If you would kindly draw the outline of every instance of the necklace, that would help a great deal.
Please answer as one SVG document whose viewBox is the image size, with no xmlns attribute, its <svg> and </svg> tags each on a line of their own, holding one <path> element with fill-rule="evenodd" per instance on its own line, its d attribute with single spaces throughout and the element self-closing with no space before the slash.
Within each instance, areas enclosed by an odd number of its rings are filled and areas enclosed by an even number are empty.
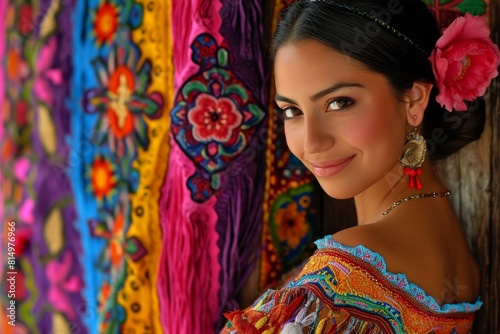
<svg viewBox="0 0 500 334">
<path fill-rule="evenodd" d="M 391 207 L 382 214 L 382 215 L 386 215 L 396 207 L 401 204 L 409 201 L 413 199 L 425 198 L 430 197 L 436 198 L 437 197 L 443 197 L 451 195 L 451 191 L 445 191 L 447 192 L 435 193 L 437 192 L 429 193 L 417 194 L 408 196 L 393 203 Z"/>
</svg>

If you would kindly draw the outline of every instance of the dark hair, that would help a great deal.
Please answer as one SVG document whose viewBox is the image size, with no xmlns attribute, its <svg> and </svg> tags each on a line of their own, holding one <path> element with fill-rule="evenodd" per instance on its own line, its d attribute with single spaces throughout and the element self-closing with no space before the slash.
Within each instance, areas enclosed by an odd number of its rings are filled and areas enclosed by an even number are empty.
<svg viewBox="0 0 500 334">
<path fill-rule="evenodd" d="M 274 37 L 271 52 L 273 59 L 279 47 L 288 42 L 296 42 L 306 39 L 314 39 L 363 63 L 371 70 L 385 75 L 395 91 L 401 95 L 408 91 L 415 82 L 428 82 L 434 84 L 426 111 L 424 115 L 423 126 L 424 136 L 427 140 L 429 157 L 434 160 L 445 158 L 472 141 L 479 139 L 484 128 L 485 118 L 485 105 L 481 98 L 469 104 L 469 110 L 465 112 L 450 112 L 441 107 L 436 101 L 437 90 L 431 64 L 428 58 L 441 34 L 437 23 L 433 15 L 421 0 L 346 0 L 344 5 L 331 1 L 301 1 L 292 4 L 283 12 Z M 387 25 L 395 29 L 388 29 Z"/>
</svg>

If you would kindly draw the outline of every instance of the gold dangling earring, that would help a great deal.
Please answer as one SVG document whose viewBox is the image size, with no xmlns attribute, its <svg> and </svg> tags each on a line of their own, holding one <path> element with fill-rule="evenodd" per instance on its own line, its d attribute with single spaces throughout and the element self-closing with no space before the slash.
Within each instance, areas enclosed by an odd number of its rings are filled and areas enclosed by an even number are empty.
<svg viewBox="0 0 500 334">
<path fill-rule="evenodd" d="M 409 175 L 408 187 L 411 188 L 421 189 L 422 187 L 421 183 L 418 176 L 421 175 L 422 172 L 420 168 L 423 163 L 425 159 L 426 148 L 426 144 L 425 139 L 421 135 L 417 133 L 417 127 L 415 127 L 411 133 L 407 135 L 406 141 L 403 152 L 402 156 L 399 161 L 403 164 L 405 174 Z M 414 117 L 416 120 L 416 115 Z"/>
</svg>

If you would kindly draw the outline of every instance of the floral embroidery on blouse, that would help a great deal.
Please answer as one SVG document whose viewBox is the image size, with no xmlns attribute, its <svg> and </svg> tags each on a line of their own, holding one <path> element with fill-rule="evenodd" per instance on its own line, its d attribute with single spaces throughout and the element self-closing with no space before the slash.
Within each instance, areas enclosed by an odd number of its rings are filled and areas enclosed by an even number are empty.
<svg viewBox="0 0 500 334">
<path fill-rule="evenodd" d="M 269 290 L 260 297 L 251 308 L 226 314 L 229 321 L 221 333 L 261 333 L 266 334 L 289 333 L 312 333 L 316 334 L 333 333 L 470 333 L 475 313 L 483 304 L 478 300 L 474 303 L 460 303 L 439 305 L 433 297 L 429 296 L 418 286 L 408 281 L 404 274 L 395 274 L 387 271 L 385 260 L 381 255 L 362 246 L 348 247 L 334 241 L 332 237 L 328 236 L 316 242 L 318 250 L 309 260 L 299 274 L 280 290 Z"/>
</svg>

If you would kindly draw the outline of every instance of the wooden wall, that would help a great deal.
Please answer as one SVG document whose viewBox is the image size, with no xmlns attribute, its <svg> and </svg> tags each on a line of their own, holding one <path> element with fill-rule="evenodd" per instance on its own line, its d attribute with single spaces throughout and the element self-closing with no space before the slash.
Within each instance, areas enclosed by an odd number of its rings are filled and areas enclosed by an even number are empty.
<svg viewBox="0 0 500 334">
<path fill-rule="evenodd" d="M 500 176 L 499 171 L 500 163 L 500 82 L 498 76 L 484 96 L 487 107 L 486 125 L 481 140 L 470 144 L 459 152 L 442 163 L 438 165 L 440 176 L 453 193 L 452 198 L 454 205 L 478 262 L 481 270 L 481 297 L 484 303 L 482 309 L 478 312 L 475 323 L 474 333 L 500 333 L 500 207 Z M 500 1 L 491 1 L 490 14 L 490 23 L 492 30 L 492 39 L 500 46 Z"/>
<path fill-rule="evenodd" d="M 478 315 L 476 322 L 476 333 L 500 333 L 500 206 L 500 175 L 499 171 L 500 165 L 500 79 L 498 76 L 486 96 L 489 115 L 486 127 L 487 135 L 480 144 L 481 148 L 472 158 L 483 161 L 485 167 L 478 168 L 477 173 L 488 173 L 484 181 L 490 180 L 484 188 L 479 185 L 475 186 L 476 193 L 470 194 L 486 198 L 483 204 L 474 200 L 475 205 L 468 210 L 467 223 L 470 231 L 477 231 L 477 233 L 471 233 L 472 244 L 477 255 L 482 271 L 482 288 L 481 294 L 485 303 L 484 307 Z M 496 44 L 500 46 L 500 1 L 492 0 L 490 4 L 490 25 L 492 29 L 492 37 Z M 460 180 L 465 184 L 475 185 L 471 180 Z"/>
</svg>

